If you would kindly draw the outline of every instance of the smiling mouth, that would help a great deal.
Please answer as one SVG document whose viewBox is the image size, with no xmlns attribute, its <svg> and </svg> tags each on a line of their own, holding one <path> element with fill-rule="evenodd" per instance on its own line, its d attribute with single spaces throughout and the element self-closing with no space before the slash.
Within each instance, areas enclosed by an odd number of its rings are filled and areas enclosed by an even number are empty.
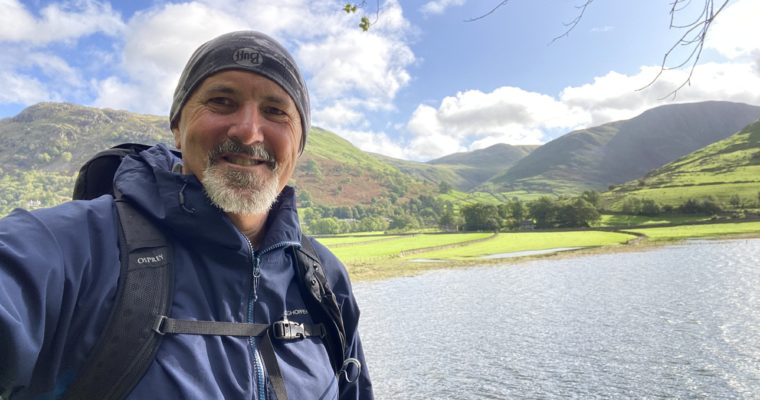
<svg viewBox="0 0 760 400">
<path fill-rule="evenodd" d="M 272 169 L 275 167 L 275 162 L 263 159 L 253 158 L 247 155 L 241 154 L 225 154 L 219 158 L 230 164 L 246 167 L 253 166 L 261 165 L 265 165 Z"/>
</svg>

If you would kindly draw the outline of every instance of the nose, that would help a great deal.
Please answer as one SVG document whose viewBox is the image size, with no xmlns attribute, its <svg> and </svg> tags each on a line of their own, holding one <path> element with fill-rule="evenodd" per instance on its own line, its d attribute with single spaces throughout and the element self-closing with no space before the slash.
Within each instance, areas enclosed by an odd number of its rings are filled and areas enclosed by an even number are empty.
<svg viewBox="0 0 760 400">
<path fill-rule="evenodd" d="M 239 143 L 247 145 L 263 142 L 264 135 L 263 134 L 264 119 L 262 113 L 255 104 L 249 104 L 245 103 L 232 115 L 233 121 L 228 131 L 228 137 Z"/>
</svg>

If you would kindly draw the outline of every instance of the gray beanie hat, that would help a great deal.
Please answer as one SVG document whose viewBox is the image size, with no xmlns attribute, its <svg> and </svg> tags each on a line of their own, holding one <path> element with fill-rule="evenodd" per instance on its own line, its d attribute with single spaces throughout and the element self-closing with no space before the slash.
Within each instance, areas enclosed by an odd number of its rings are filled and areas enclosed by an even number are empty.
<svg viewBox="0 0 760 400">
<path fill-rule="evenodd" d="M 302 135 L 299 152 L 303 151 L 310 126 L 310 102 L 306 86 L 294 60 L 284 47 L 267 35 L 253 31 L 238 31 L 222 35 L 203 44 L 194 52 L 184 69 L 174 93 L 170 114 L 170 124 L 173 129 L 177 125 L 182 107 L 190 97 L 193 91 L 206 77 L 221 71 L 234 69 L 254 72 L 272 80 L 284 89 L 293 100 L 300 115 L 302 131 Z"/>
</svg>

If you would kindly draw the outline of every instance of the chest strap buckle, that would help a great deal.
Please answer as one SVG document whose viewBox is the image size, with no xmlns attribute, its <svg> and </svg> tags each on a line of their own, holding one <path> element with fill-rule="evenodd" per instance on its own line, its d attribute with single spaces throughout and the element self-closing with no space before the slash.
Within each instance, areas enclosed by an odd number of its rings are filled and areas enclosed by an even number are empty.
<svg viewBox="0 0 760 400">
<path fill-rule="evenodd" d="M 272 334 L 275 339 L 282 340 L 296 340 L 314 336 L 324 337 L 326 333 L 326 329 L 322 323 L 313 325 L 295 322 L 286 319 L 272 323 Z"/>
</svg>

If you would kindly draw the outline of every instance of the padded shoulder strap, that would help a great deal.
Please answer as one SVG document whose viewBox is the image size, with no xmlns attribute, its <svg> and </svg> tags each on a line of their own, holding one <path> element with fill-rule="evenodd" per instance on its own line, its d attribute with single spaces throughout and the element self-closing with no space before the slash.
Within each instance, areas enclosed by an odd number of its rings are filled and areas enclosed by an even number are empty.
<svg viewBox="0 0 760 400">
<path fill-rule="evenodd" d="M 137 210 L 124 200 L 116 200 L 116 206 L 120 224 L 120 244 L 121 272 L 113 309 L 101 337 L 93 349 L 86 363 L 64 397 L 68 400 L 123 399 L 142 377 L 153 359 L 160 343 L 161 335 L 153 331 L 153 323 L 159 315 L 168 315 L 172 294 L 172 250 L 164 235 Z"/>
<path fill-rule="evenodd" d="M 84 200 L 96 198 L 104 194 L 113 194 L 113 186 L 114 174 L 125 156 L 137 154 L 150 147 L 148 145 L 131 143 L 124 143 L 99 152 L 85 163 L 80 169 L 75 183 L 72 198 L 75 200 Z"/>
<path fill-rule="evenodd" d="M 302 235 L 301 246 L 295 252 L 299 284 L 303 298 L 314 322 L 324 324 L 327 330 L 327 335 L 325 341 L 334 371 L 338 373 L 343 366 L 346 356 L 346 335 L 341 313 L 335 296 L 329 284 L 319 258 L 311 243 L 311 239 L 307 235 Z"/>
</svg>

